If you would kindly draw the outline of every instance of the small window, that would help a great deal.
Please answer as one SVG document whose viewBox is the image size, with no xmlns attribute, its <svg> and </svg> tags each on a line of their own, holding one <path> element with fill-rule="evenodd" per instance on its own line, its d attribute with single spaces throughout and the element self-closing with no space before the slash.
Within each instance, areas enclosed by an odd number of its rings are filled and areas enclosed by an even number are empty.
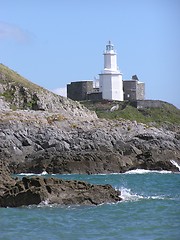
<svg viewBox="0 0 180 240">
<path fill-rule="evenodd" d="M 130 94 L 127 94 L 127 98 L 130 98 Z"/>
</svg>

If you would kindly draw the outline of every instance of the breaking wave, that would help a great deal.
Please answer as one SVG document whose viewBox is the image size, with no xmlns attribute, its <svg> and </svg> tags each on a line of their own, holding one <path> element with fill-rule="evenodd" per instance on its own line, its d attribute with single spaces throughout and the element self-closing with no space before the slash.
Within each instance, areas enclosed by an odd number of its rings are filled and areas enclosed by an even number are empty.
<svg viewBox="0 0 180 240">
<path fill-rule="evenodd" d="M 180 165 L 174 160 L 170 160 L 170 161 L 174 166 L 178 168 L 179 172 L 180 170 Z"/>
<path fill-rule="evenodd" d="M 39 174 L 31 173 L 21 173 L 17 175 L 21 176 L 38 176 L 47 175 L 49 174 L 45 171 L 43 171 L 43 172 Z"/>
<path fill-rule="evenodd" d="M 138 169 L 134 169 L 136 170 L 131 170 L 124 173 L 125 174 L 141 174 L 154 173 L 158 173 L 163 174 L 172 173 L 172 171 L 162 170 L 160 171 L 156 170 L 152 170 Z"/>
<path fill-rule="evenodd" d="M 146 196 L 140 195 L 136 193 L 134 193 L 130 190 L 132 189 L 125 188 L 123 187 L 119 189 L 121 191 L 121 195 L 120 196 L 124 202 L 129 201 L 138 201 L 143 199 L 152 200 L 163 200 L 166 198 L 163 196 Z"/>
<path fill-rule="evenodd" d="M 22 176 L 31 176 L 36 175 L 38 174 L 30 173 L 20 173 L 17 175 Z"/>
</svg>

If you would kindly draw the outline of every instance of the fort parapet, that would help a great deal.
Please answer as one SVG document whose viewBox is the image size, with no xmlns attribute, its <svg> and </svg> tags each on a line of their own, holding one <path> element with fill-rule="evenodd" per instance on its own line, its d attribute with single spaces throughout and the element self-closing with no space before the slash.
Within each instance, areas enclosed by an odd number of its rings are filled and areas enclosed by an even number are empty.
<svg viewBox="0 0 180 240">
<path fill-rule="evenodd" d="M 162 108 L 165 102 L 160 100 L 138 100 L 134 101 L 131 101 L 131 105 L 139 109 L 150 108 Z"/>
</svg>

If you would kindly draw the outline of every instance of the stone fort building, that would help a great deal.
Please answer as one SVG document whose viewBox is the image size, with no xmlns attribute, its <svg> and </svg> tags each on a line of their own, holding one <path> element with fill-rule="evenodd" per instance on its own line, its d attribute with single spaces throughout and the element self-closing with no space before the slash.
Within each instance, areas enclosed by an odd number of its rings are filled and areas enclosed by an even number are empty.
<svg viewBox="0 0 180 240">
<path fill-rule="evenodd" d="M 94 80 L 89 80 L 72 82 L 67 85 L 67 97 L 77 101 L 86 100 L 103 100 L 101 99 L 110 100 L 114 100 L 119 101 L 128 100 L 132 101 L 139 100 L 144 100 L 145 96 L 145 84 L 139 81 L 138 76 L 134 75 L 131 80 L 122 80 L 122 74 L 119 69 L 117 63 L 117 54 L 111 42 L 109 41 L 103 54 L 104 56 L 104 67 L 103 71 L 99 75 L 99 79 Z"/>
</svg>

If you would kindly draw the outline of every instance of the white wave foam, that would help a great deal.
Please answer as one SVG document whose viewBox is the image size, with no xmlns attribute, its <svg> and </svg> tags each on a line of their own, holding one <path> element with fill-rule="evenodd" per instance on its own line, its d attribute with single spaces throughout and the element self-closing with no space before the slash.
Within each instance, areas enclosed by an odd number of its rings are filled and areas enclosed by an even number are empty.
<svg viewBox="0 0 180 240">
<path fill-rule="evenodd" d="M 32 176 L 37 174 L 31 173 L 21 173 L 17 175 L 22 176 Z"/>
<path fill-rule="evenodd" d="M 157 200 L 155 199 L 160 200 L 164 200 L 166 198 L 163 196 L 149 196 L 151 197 L 146 197 L 146 199 L 152 199 L 155 200 L 153 199 Z"/>
<path fill-rule="evenodd" d="M 126 202 L 127 201 L 136 201 L 144 199 L 148 199 L 149 201 L 149 199 L 156 200 L 162 200 L 166 198 L 163 196 L 147 196 L 139 195 L 135 193 L 132 192 L 131 189 L 128 189 L 123 187 L 119 189 L 121 193 L 120 198 L 121 196 L 122 200 Z"/>
<path fill-rule="evenodd" d="M 180 165 L 174 160 L 170 160 L 170 161 L 174 166 L 178 168 L 179 172 L 180 170 Z"/>
<path fill-rule="evenodd" d="M 47 175 L 49 174 L 45 171 L 43 171 L 43 172 L 39 174 L 31 173 L 21 173 L 17 175 L 21 176 L 38 176 Z"/>
<path fill-rule="evenodd" d="M 47 199 L 43 201 L 39 204 L 36 206 L 38 207 L 51 206 L 51 204 L 49 204 L 49 199 Z"/>
<path fill-rule="evenodd" d="M 143 196 L 141 196 L 137 194 L 132 193 L 131 190 L 132 189 L 123 188 L 123 187 L 120 189 L 121 193 L 120 197 L 121 197 L 123 201 L 138 201 L 139 199 L 143 199 Z"/>
<path fill-rule="evenodd" d="M 171 171 L 163 170 L 159 171 L 155 170 L 151 170 L 139 169 L 134 169 L 136 170 L 131 170 L 124 173 L 125 174 L 140 174 L 155 173 L 159 173 L 163 174 L 172 173 Z"/>
<path fill-rule="evenodd" d="M 44 171 L 39 175 L 47 175 L 49 174 L 45 171 Z"/>
</svg>

